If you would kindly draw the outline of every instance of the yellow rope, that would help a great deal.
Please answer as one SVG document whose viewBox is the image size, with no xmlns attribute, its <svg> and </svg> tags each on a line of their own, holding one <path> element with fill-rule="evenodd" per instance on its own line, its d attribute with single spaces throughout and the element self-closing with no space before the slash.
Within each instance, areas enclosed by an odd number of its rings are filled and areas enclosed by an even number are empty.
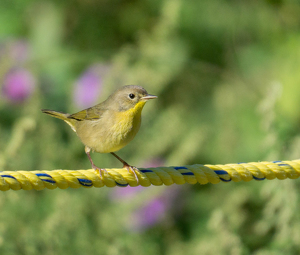
<svg viewBox="0 0 300 255">
<path fill-rule="evenodd" d="M 287 178 L 296 179 L 300 176 L 300 160 L 295 160 L 291 161 L 256 162 L 233 164 L 219 165 L 201 165 L 199 164 L 175 167 L 141 168 L 138 174 L 139 183 L 138 184 L 134 176 L 125 169 L 107 169 L 108 173 L 101 178 L 94 170 L 65 170 L 39 171 L 0 171 L 0 191 L 6 191 L 10 189 L 15 190 L 29 190 L 33 189 L 40 190 L 46 188 L 50 189 L 61 188 L 59 189 L 86 187 L 84 188 L 109 186 L 110 187 L 121 186 L 121 187 L 142 185 L 143 186 L 150 186 L 151 184 L 156 186 L 163 185 L 182 184 L 186 183 L 193 184 L 197 183 L 204 184 L 210 183 L 215 184 L 221 182 L 228 182 L 233 181 L 235 182 L 256 180 L 260 181 L 266 179 L 271 180 L 276 178 L 282 180 Z"/>
</svg>

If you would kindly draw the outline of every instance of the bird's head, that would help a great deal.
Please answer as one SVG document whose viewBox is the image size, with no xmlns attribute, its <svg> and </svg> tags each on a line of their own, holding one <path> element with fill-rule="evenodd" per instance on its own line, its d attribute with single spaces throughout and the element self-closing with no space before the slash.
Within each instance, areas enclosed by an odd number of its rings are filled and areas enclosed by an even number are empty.
<svg viewBox="0 0 300 255">
<path fill-rule="evenodd" d="M 122 87 L 116 91 L 111 95 L 110 100 L 113 101 L 114 107 L 119 108 L 116 110 L 121 111 L 126 111 L 132 109 L 142 109 L 144 105 L 149 99 L 154 99 L 158 97 L 153 95 L 148 94 L 148 93 L 143 87 L 134 85 L 128 85 Z"/>
</svg>

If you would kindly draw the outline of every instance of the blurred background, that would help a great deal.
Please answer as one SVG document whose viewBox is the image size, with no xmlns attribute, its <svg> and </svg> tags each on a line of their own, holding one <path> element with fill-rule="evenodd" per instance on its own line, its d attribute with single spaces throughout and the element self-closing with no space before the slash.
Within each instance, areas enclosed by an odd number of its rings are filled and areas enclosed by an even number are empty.
<svg viewBox="0 0 300 255">
<path fill-rule="evenodd" d="M 123 0 L 46 0 L 0 0 L 0 170 L 17 170 L 89 169 L 90 165 L 83 146 L 72 130 L 64 122 L 42 114 L 40 109 L 44 108 L 73 113 L 102 101 L 113 91 L 123 85 L 138 84 L 159 97 L 144 107 L 142 127 L 135 139 L 117 154 L 133 165 L 143 167 L 194 164 L 216 164 L 270 160 L 297 159 L 300 154 L 300 7 L 299 1 L 287 0 L 238 1 L 230 0 Z M 260 182 L 222 183 L 215 185 L 173 185 L 169 187 L 104 188 L 31 191 L 9 191 L 0 193 L 0 254 L 172 254 L 253 254 L 257 255 L 300 254 L 299 180 L 274 180 Z M 120 163 L 109 154 L 92 154 L 95 164 L 102 167 L 121 167 Z"/>
</svg>

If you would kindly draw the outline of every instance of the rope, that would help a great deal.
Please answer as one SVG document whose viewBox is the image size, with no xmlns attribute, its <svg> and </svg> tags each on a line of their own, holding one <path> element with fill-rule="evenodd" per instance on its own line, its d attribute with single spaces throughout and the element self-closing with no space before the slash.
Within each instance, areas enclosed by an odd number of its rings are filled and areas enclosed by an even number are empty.
<svg viewBox="0 0 300 255">
<path fill-rule="evenodd" d="M 192 184 L 200 183 L 201 184 L 226 182 L 235 181 L 233 182 L 245 181 L 247 182 L 253 180 L 261 181 L 266 179 L 271 180 L 276 178 L 282 180 L 287 178 L 296 179 L 300 176 L 300 158 L 299 160 L 287 161 L 259 162 L 244 163 L 220 165 L 203 165 L 199 164 L 183 166 L 173 167 L 141 168 L 137 175 L 139 180 L 139 184 L 133 174 L 129 173 L 126 169 L 107 169 L 107 173 L 104 174 L 102 179 L 93 169 L 85 170 L 65 170 L 39 171 L 0 171 L 0 191 L 6 191 L 10 189 L 15 190 L 33 190 L 42 190 L 46 188 L 51 189 L 60 188 L 60 189 L 85 187 L 86 188 L 95 187 L 99 188 L 104 186 L 111 187 L 119 186 L 124 187 L 129 185 L 133 187 L 140 185 L 146 187 L 152 185 L 158 186 L 161 185 L 183 184 L 187 183 Z"/>
</svg>

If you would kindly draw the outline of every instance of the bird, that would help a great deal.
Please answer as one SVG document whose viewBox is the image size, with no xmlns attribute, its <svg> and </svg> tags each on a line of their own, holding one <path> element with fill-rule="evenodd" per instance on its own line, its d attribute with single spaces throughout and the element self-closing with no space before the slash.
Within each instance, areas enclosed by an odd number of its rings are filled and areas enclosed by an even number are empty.
<svg viewBox="0 0 300 255">
<path fill-rule="evenodd" d="M 138 183 L 137 171 L 139 171 L 136 167 L 132 166 L 115 154 L 115 152 L 121 149 L 133 140 L 140 128 L 141 124 L 141 113 L 144 106 L 148 100 L 157 98 L 157 96 L 149 94 L 143 87 L 135 85 L 126 85 L 118 89 L 113 93 L 104 101 L 96 105 L 72 114 L 65 113 L 47 109 L 41 109 L 42 112 L 54 117 L 64 120 L 72 129 L 77 135 L 81 141 L 85 146 L 85 152 L 88 157 L 92 167 L 102 179 L 103 174 L 108 172 L 105 168 L 96 167 L 91 157 L 90 152 L 105 153 L 110 153 L 120 161 L 127 170 L 133 174 Z"/>
</svg>

